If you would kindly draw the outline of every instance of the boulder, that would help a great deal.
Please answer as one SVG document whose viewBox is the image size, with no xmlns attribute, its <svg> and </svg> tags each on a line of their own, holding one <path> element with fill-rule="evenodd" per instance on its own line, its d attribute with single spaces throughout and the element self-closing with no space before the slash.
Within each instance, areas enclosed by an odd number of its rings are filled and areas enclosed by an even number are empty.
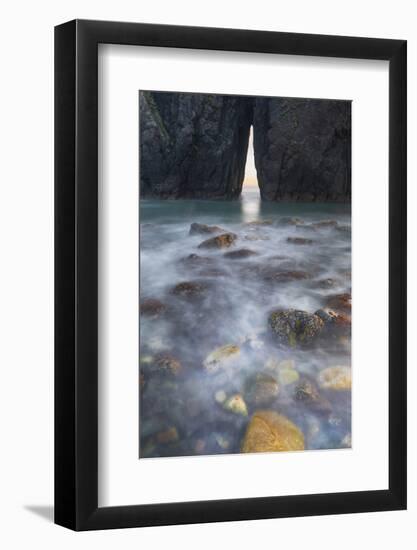
<svg viewBox="0 0 417 550">
<path fill-rule="evenodd" d="M 286 417 L 273 411 L 261 410 L 254 413 L 247 428 L 241 447 L 242 453 L 265 452 L 275 452 L 304 450 L 304 437 L 302 431 L 292 422 Z"/>
<path fill-rule="evenodd" d="M 171 293 L 176 296 L 190 300 L 202 297 L 207 287 L 206 285 L 200 282 L 196 281 L 184 281 L 176 285 L 171 289 Z"/>
<path fill-rule="evenodd" d="M 206 234 L 221 233 L 225 231 L 220 227 L 218 226 L 211 226 L 204 224 L 196 223 L 196 222 L 191 224 L 189 234 L 192 235 L 204 235 Z"/>
<path fill-rule="evenodd" d="M 166 311 L 166 307 L 164 303 L 157 299 L 153 298 L 146 298 L 140 301 L 140 314 L 147 317 L 154 318 L 158 318 Z"/>
<path fill-rule="evenodd" d="M 237 239 L 237 235 L 233 233 L 224 233 L 206 240 L 199 244 L 198 248 L 207 249 L 217 249 L 228 248 L 233 245 L 236 239 Z"/>
<path fill-rule="evenodd" d="M 306 345 L 312 343 L 320 333 L 323 328 L 324 324 L 323 320 L 317 315 L 308 313 L 301 310 L 287 309 L 289 310 L 281 310 L 273 311 L 269 316 L 269 325 L 272 331 L 273 335 L 277 338 L 279 342 L 293 347 Z"/>
<path fill-rule="evenodd" d="M 245 248 L 241 248 L 243 249 L 233 250 L 228 252 L 224 254 L 224 257 L 230 259 L 246 259 L 246 258 L 258 255 L 258 253 L 252 250 Z"/>
</svg>

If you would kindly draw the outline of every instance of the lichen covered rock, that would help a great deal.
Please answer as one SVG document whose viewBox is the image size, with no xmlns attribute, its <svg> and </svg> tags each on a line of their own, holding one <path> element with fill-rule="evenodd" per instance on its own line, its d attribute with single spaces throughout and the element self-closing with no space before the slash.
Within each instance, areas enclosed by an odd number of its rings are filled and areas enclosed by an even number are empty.
<svg viewBox="0 0 417 550">
<path fill-rule="evenodd" d="M 241 449 L 242 453 L 265 452 L 275 452 L 304 450 L 304 437 L 302 431 L 292 422 L 288 418 L 273 411 L 261 410 L 254 413 L 247 428 L 242 444 Z"/>
<path fill-rule="evenodd" d="M 269 317 L 269 325 L 274 335 L 279 341 L 292 347 L 307 345 L 313 342 L 315 338 L 319 335 L 324 325 L 323 321 L 319 316 L 300 310 L 289 309 L 287 310 L 278 310 L 271 313 Z"/>
</svg>

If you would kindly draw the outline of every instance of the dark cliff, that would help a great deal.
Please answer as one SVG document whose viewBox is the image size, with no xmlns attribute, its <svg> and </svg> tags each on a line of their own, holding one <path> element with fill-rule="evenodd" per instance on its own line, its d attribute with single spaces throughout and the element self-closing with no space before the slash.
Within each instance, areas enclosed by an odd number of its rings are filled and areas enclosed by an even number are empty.
<svg viewBox="0 0 417 550">
<path fill-rule="evenodd" d="M 351 194 L 351 135 L 350 122 L 351 103 L 346 101 L 276 98 L 256 98 L 255 103 L 254 126 L 254 150 L 258 181 L 262 198 L 266 200 L 336 201 L 349 201 Z"/>
<path fill-rule="evenodd" d="M 350 102 L 343 101 L 239 96 L 141 91 L 140 96 L 140 194 L 146 198 L 161 198 L 234 199 L 240 195 L 243 182 L 250 127 L 253 123 L 255 161 L 261 194 L 263 200 L 349 201 L 351 193 L 351 155 Z"/>
<path fill-rule="evenodd" d="M 204 94 L 151 92 L 140 92 L 140 171 L 141 197 L 234 199 L 240 195 L 244 174 L 250 127 L 252 119 L 252 102 L 250 98 Z"/>
</svg>

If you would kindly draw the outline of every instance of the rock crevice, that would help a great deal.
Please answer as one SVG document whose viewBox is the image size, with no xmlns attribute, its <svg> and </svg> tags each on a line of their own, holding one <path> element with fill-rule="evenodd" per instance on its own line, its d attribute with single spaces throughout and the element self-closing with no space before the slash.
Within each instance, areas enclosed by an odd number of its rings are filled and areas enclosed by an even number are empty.
<svg viewBox="0 0 417 550">
<path fill-rule="evenodd" d="M 244 176 L 250 129 L 253 124 L 255 164 L 262 199 L 268 201 L 292 200 L 305 201 L 349 201 L 351 194 L 351 128 L 350 119 L 351 105 L 349 101 L 286 98 L 265 98 L 245 96 L 140 91 L 140 190 L 142 198 L 181 199 L 237 199 L 241 193 Z"/>
</svg>

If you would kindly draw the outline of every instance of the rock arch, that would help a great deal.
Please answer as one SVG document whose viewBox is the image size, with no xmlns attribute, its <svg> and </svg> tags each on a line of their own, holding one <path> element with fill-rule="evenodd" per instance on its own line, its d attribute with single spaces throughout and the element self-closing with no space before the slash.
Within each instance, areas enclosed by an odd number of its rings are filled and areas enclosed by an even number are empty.
<svg viewBox="0 0 417 550">
<path fill-rule="evenodd" d="M 262 200 L 299 200 L 348 201 L 351 193 L 350 174 L 351 139 L 350 124 L 350 102 L 343 101 L 281 98 L 265 98 L 244 96 L 140 91 L 140 196 L 158 198 L 237 199 L 241 193 L 247 153 L 250 128 L 253 124 L 255 163 Z"/>
</svg>

